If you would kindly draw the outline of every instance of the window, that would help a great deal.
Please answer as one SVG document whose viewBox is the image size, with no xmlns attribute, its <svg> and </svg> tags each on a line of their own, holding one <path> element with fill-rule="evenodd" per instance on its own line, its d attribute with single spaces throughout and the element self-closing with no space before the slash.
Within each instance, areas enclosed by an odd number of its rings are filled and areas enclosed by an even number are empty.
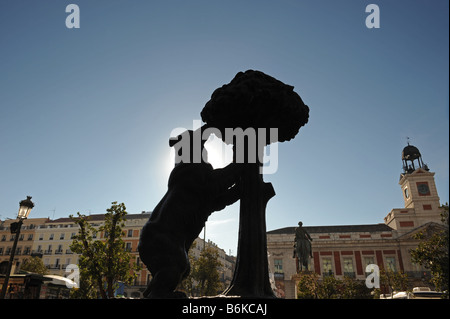
<svg viewBox="0 0 450 319">
<path fill-rule="evenodd" d="M 323 274 L 324 276 L 333 275 L 332 266 L 331 258 L 323 258 L 322 261 Z"/>
<path fill-rule="evenodd" d="M 353 266 L 353 258 L 347 257 L 345 258 L 343 258 L 344 270 L 344 275 L 352 278 L 355 277 L 355 274 Z"/>
<path fill-rule="evenodd" d="M 43 240 L 44 236 L 43 234 L 39 234 L 39 240 Z"/>
<path fill-rule="evenodd" d="M 28 237 L 27 241 L 28 240 L 30 240 L 28 241 L 33 240 L 33 234 L 29 234 Z"/>
<path fill-rule="evenodd" d="M 372 256 L 368 256 L 370 257 L 365 257 L 363 258 L 364 266 L 364 272 L 365 270 L 366 269 L 368 265 L 373 264 L 375 264 L 374 259 L 374 257 Z"/>
<path fill-rule="evenodd" d="M 49 240 L 53 240 L 54 236 L 54 234 L 50 234 Z"/>
<path fill-rule="evenodd" d="M 277 273 L 283 273 L 283 264 L 282 259 L 274 259 L 274 272 Z"/>
<path fill-rule="evenodd" d="M 6 241 L 6 235 L 2 235 L 2 237 L 1 241 Z"/>
<path fill-rule="evenodd" d="M 64 240 L 65 236 L 65 233 L 61 233 L 60 236 L 60 240 Z"/>
<path fill-rule="evenodd" d="M 127 237 L 133 237 L 133 230 L 131 229 L 129 230 L 128 231 Z"/>
<path fill-rule="evenodd" d="M 127 243 L 126 244 L 126 251 L 131 251 L 132 250 L 132 246 L 130 245 L 133 245 L 129 242 Z"/>
<path fill-rule="evenodd" d="M 396 264 L 395 257 L 386 257 L 386 263 L 387 269 L 389 269 L 394 272 L 396 271 Z"/>
</svg>

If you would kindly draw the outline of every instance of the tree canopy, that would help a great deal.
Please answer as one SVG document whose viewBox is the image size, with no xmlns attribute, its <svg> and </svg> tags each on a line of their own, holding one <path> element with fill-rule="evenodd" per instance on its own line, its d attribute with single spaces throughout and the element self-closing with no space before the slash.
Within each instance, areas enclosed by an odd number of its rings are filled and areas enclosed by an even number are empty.
<svg viewBox="0 0 450 319">
<path fill-rule="evenodd" d="M 439 291 L 446 291 L 448 297 L 449 281 L 449 220 L 448 222 L 449 208 L 448 203 L 441 206 L 442 210 L 441 216 L 443 222 L 446 226 L 444 230 L 434 231 L 428 227 L 423 231 L 415 235 L 414 238 L 421 240 L 417 248 L 410 251 L 412 259 L 412 261 L 421 265 L 430 270 L 432 276 L 431 281 Z"/>
<path fill-rule="evenodd" d="M 297 297 L 300 299 L 368 299 L 372 298 L 370 289 L 366 288 L 364 281 L 360 281 L 349 277 L 345 277 L 342 279 L 338 279 L 333 276 L 326 276 L 320 281 L 318 273 L 310 273 L 308 274 L 303 274 L 300 278 L 300 280 L 297 286 Z"/>
<path fill-rule="evenodd" d="M 26 259 L 25 259 L 21 267 L 21 270 L 29 272 L 34 273 L 45 275 L 48 274 L 48 270 L 46 266 L 44 264 L 41 257 L 31 257 Z"/>
<path fill-rule="evenodd" d="M 112 206 L 108 209 L 105 215 L 104 224 L 96 229 L 89 221 L 89 216 L 82 215 L 78 211 L 78 217 L 70 216 L 75 223 L 79 225 L 79 233 L 74 237 L 72 245 L 70 247 L 73 252 L 80 254 L 79 259 L 80 276 L 81 286 L 85 285 L 89 282 L 96 285 L 101 297 L 105 299 L 113 297 L 119 281 L 129 285 L 136 277 L 135 272 L 141 268 L 131 261 L 131 254 L 125 248 L 125 244 L 122 238 L 124 223 L 126 219 L 126 206 L 122 203 L 112 202 Z M 97 235 L 103 232 L 103 239 L 98 239 Z"/>
<path fill-rule="evenodd" d="M 192 296 L 213 296 L 219 294 L 224 288 L 221 283 L 218 269 L 222 266 L 221 262 L 218 259 L 219 256 L 217 250 L 211 247 L 208 247 L 203 250 L 197 260 L 192 253 L 192 249 L 196 244 L 195 240 L 189 252 L 189 258 L 191 266 L 191 271 L 187 278 L 183 281 L 182 286 L 186 293 Z"/>
</svg>

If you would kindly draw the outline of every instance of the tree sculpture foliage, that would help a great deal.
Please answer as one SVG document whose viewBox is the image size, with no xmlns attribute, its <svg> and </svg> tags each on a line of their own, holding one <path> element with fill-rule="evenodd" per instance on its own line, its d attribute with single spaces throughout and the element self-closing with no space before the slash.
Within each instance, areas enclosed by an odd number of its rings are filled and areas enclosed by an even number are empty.
<svg viewBox="0 0 450 319">
<path fill-rule="evenodd" d="M 224 85 L 213 92 L 210 100 L 206 104 L 201 113 L 202 120 L 210 126 L 217 128 L 222 132 L 222 137 L 225 138 L 225 128 L 240 128 L 244 130 L 248 128 L 263 128 L 267 129 L 274 128 L 278 129 L 278 142 L 288 141 L 295 137 L 301 127 L 307 123 L 309 118 L 309 108 L 303 102 L 299 95 L 293 90 L 295 88 L 259 71 L 249 70 L 245 72 L 239 72 L 230 83 Z M 276 141 L 267 140 L 266 145 Z"/>
</svg>

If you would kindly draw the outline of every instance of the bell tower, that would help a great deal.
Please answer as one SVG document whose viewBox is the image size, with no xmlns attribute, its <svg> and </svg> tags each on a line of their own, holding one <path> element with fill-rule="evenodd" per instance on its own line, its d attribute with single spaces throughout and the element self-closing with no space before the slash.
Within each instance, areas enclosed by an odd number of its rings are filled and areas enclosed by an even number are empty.
<svg viewBox="0 0 450 319">
<path fill-rule="evenodd" d="M 408 144 L 402 151 L 403 173 L 401 174 L 399 183 L 402 189 L 405 204 L 405 208 L 414 208 L 417 210 L 432 210 L 440 206 L 439 199 L 434 178 L 435 173 L 430 171 L 427 165 L 423 163 L 421 154 L 417 147 L 413 146 Z"/>
<path fill-rule="evenodd" d="M 417 164 L 417 168 L 422 168 L 426 170 L 427 171 L 429 170 L 427 165 L 423 163 L 423 162 L 420 151 L 414 146 L 410 145 L 408 140 L 408 145 L 403 149 L 402 153 L 403 169 L 404 173 L 411 173 L 415 171 L 416 169 Z M 414 164 L 417 159 L 416 165 L 415 164 Z"/>
<path fill-rule="evenodd" d="M 401 232 L 405 232 L 419 226 L 430 222 L 441 223 L 440 206 L 440 201 L 437 191 L 434 178 L 435 173 L 430 171 L 428 166 L 423 162 L 421 154 L 417 147 L 409 144 L 402 150 L 403 173 L 400 174 L 399 184 L 402 190 L 405 206 L 401 209 L 393 209 L 385 218 L 385 223 L 389 226 Z"/>
</svg>

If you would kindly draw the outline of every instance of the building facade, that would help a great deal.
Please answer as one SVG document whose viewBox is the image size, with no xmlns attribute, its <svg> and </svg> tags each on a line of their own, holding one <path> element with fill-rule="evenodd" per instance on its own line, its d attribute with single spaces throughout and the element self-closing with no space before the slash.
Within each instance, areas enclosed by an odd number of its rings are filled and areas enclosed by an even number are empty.
<svg viewBox="0 0 450 319">
<path fill-rule="evenodd" d="M 329 275 L 334 275 L 337 279 L 347 276 L 360 280 L 365 280 L 367 276 L 366 265 L 375 264 L 381 269 L 385 268 L 406 273 L 412 285 L 422 286 L 427 282 L 426 277 L 430 275 L 427 270 L 411 261 L 410 250 L 416 248 L 419 242 L 412 236 L 425 229 L 444 229 L 445 225 L 441 222 L 441 211 L 439 199 L 434 179 L 434 173 L 429 171 L 428 165 L 423 164 L 420 152 L 416 147 L 409 145 L 402 151 L 402 157 L 404 168 L 399 181 L 406 207 L 392 209 L 384 219 L 383 223 L 364 225 L 321 226 L 303 226 L 312 238 L 312 255 L 309 270 L 318 274 L 322 278 Z M 287 227 L 267 232 L 267 241 L 269 260 L 269 271 L 275 286 L 275 291 L 280 298 L 296 299 L 296 275 L 298 270 L 296 260 L 293 256 L 295 233 L 296 227 Z"/>
<path fill-rule="evenodd" d="M 73 271 L 66 266 L 73 264 L 77 265 L 79 256 L 70 249 L 74 236 L 78 234 L 79 226 L 68 217 L 54 220 L 43 218 L 33 218 L 25 219 L 21 229 L 15 255 L 12 274 L 18 273 L 24 260 L 32 256 L 40 257 L 51 275 L 56 275 L 66 277 Z M 125 244 L 124 248 L 132 254 L 132 261 L 143 267 L 138 273 L 133 285 L 124 288 L 125 297 L 141 298 L 142 294 L 151 278 L 150 272 L 140 260 L 138 246 L 141 230 L 150 217 L 151 212 L 143 212 L 139 214 L 127 214 L 122 237 Z M 219 270 L 220 278 L 225 286 L 230 283 L 235 264 L 235 257 L 228 256 L 225 251 L 212 242 L 197 238 L 192 249 L 192 255 L 197 258 L 206 246 L 217 250 L 219 257 L 219 261 L 222 265 Z M 10 233 L 11 224 L 16 220 L 0 221 L 0 272 L 6 270 L 10 257 L 15 235 Z M 104 214 L 94 214 L 89 216 L 88 222 L 97 229 L 104 225 Z M 102 232 L 98 232 L 96 240 L 104 240 L 106 235 Z"/>
<path fill-rule="evenodd" d="M 31 256 L 33 251 L 33 245 L 36 238 L 36 232 L 40 226 L 45 224 L 48 220 L 47 218 L 36 218 L 32 219 L 25 219 L 21 228 L 21 232 L 20 232 L 13 263 L 12 272 L 19 268 L 23 261 Z M 11 224 L 17 221 L 16 220 L 8 219 L 3 221 L 0 220 L 0 265 L 4 265 L 7 267 L 11 254 L 16 234 L 11 234 Z M 1 269 L 6 268 L 2 266 Z"/>
<path fill-rule="evenodd" d="M 74 236 L 78 234 L 79 226 L 73 222 L 71 218 L 61 218 L 54 220 L 48 220 L 37 228 L 33 245 L 33 254 L 41 256 L 44 264 L 52 275 L 66 276 L 71 273 L 71 268 L 67 268 L 68 265 L 73 264 L 77 265 L 79 256 L 78 254 L 72 252 L 70 248 Z M 127 214 L 123 229 L 123 234 L 122 238 L 125 244 L 124 249 L 128 251 L 132 254 L 132 261 L 139 265 L 144 266 L 142 270 L 137 273 L 137 277 L 132 285 L 125 287 L 124 291 L 127 296 L 140 297 L 141 293 L 149 278 L 150 274 L 145 267 L 140 261 L 137 248 L 141 229 L 150 216 L 149 212 L 143 212 L 140 214 Z M 90 225 L 97 229 L 105 224 L 104 214 L 91 214 L 88 221 Z M 106 235 L 102 232 L 98 232 L 94 238 L 98 240 L 104 240 Z"/>
<path fill-rule="evenodd" d="M 205 241 L 203 238 L 198 237 L 191 248 L 190 253 L 196 260 L 200 257 L 202 251 L 206 248 L 211 248 L 217 251 L 218 255 L 218 260 L 221 265 L 218 270 L 219 274 L 219 278 L 225 288 L 228 287 L 231 282 L 236 263 L 236 257 L 227 255 L 225 251 L 219 247 L 213 242 L 209 240 Z"/>
</svg>

